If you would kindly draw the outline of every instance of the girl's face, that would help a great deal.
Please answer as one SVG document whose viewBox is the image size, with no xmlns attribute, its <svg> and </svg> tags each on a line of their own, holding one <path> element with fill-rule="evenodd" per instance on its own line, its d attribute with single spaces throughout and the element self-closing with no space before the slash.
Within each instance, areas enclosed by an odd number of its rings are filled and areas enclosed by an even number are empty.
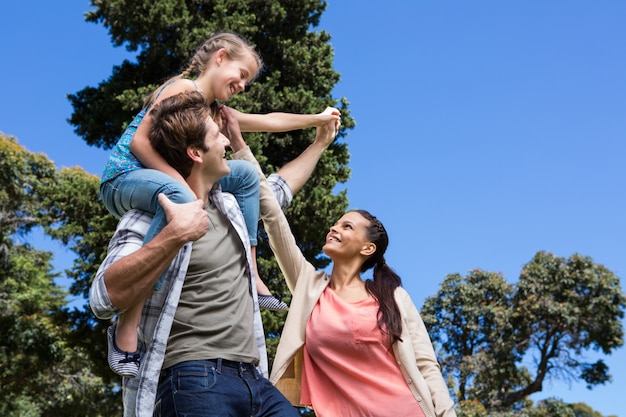
<svg viewBox="0 0 626 417">
<path fill-rule="evenodd" d="M 212 80 L 214 84 L 215 99 L 225 101 L 234 95 L 244 90 L 247 85 L 251 82 L 258 72 L 257 61 L 248 50 L 242 58 L 230 59 L 223 48 L 216 53 L 216 62 L 217 66 L 214 71 Z"/>
<path fill-rule="evenodd" d="M 324 253 L 333 259 L 336 259 L 340 257 L 351 258 L 358 255 L 371 244 L 367 238 L 366 232 L 369 222 L 360 214 L 356 212 L 348 212 L 341 217 L 331 228 L 326 237 L 326 242 L 323 248 Z"/>
</svg>

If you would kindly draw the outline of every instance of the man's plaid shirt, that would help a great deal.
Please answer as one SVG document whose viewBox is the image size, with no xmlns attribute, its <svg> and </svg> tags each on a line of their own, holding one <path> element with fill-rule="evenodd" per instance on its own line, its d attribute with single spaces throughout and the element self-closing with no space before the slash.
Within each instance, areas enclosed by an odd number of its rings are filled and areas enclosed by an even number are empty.
<svg viewBox="0 0 626 417">
<path fill-rule="evenodd" d="M 191 243 L 187 243 L 179 252 L 168 270 L 162 290 L 154 293 L 144 306 L 140 330 L 139 350 L 141 354 L 141 366 L 138 378 L 122 378 L 124 411 L 124 416 L 152 417 L 160 373 L 170 331 L 182 288 L 191 253 Z M 137 210 L 131 210 L 122 217 L 110 242 L 107 255 L 100 267 L 90 289 L 90 306 L 94 314 L 101 319 L 111 319 L 121 311 L 112 305 L 103 280 L 104 274 L 108 267 L 117 260 L 128 255 L 141 248 L 145 234 L 153 217 L 148 213 Z M 216 188 L 210 193 L 209 197 L 218 209 L 228 218 L 244 244 L 247 259 L 254 304 L 254 322 L 255 336 L 260 356 L 259 369 L 266 378 L 268 374 L 268 364 L 264 333 L 258 303 L 255 280 L 250 272 L 253 271 L 248 234 L 241 211 L 234 197 Z M 268 181 L 281 206 L 286 207 L 292 199 L 291 189 L 281 176 L 271 175 Z"/>
</svg>

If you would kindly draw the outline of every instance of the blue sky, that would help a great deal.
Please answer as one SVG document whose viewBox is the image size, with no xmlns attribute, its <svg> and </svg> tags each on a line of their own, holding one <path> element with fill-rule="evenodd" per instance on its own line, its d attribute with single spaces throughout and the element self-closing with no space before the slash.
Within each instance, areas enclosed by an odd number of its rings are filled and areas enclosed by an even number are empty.
<svg viewBox="0 0 626 417">
<path fill-rule="evenodd" d="M 517 281 L 521 267 L 542 249 L 567 258 L 576 252 L 591 257 L 624 279 L 626 275 L 626 200 L 624 196 L 626 117 L 626 3 L 619 1 L 458 1 L 389 0 L 374 7 L 360 1 L 330 0 L 320 28 L 332 34 L 335 68 L 342 76 L 332 95 L 347 98 L 357 125 L 347 138 L 351 155 L 352 179 L 346 184 L 351 207 L 368 209 L 383 221 L 392 239 L 386 260 L 397 270 L 419 308 L 426 297 L 435 294 L 446 274 L 479 268 L 502 273 L 511 282 Z M 109 153 L 86 145 L 65 121 L 73 112 L 65 95 L 96 85 L 111 74 L 112 66 L 131 56 L 122 48 L 113 48 L 104 27 L 84 22 L 83 13 L 91 8 L 88 1 L 68 0 L 61 3 L 37 0 L 31 3 L 7 2 L 0 3 L 0 92 L 0 131 L 16 137 L 29 151 L 46 153 L 59 167 L 79 165 L 98 176 Z M 583 384 L 552 380 L 533 399 L 556 397 L 568 402 L 585 402 L 603 414 L 626 417 L 622 392 L 626 384 L 626 352 L 624 347 L 605 359 L 613 376 L 613 383 L 587 390 Z M 35 241 L 55 251 L 59 271 L 69 266 L 69 256 L 55 243 Z"/>
</svg>

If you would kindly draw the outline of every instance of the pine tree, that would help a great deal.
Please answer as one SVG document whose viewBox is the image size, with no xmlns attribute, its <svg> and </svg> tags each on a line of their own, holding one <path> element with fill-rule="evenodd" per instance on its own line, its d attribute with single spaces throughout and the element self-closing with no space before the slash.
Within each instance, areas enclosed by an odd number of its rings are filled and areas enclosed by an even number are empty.
<svg viewBox="0 0 626 417">
<path fill-rule="evenodd" d="M 346 130 L 354 127 L 345 99 L 334 99 L 331 93 L 340 76 L 333 68 L 333 52 L 328 32 L 313 30 L 319 23 L 327 2 L 315 0 L 287 0 L 279 1 L 257 0 L 185 0 L 94 0 L 95 9 L 86 14 L 87 21 L 103 24 L 108 30 L 114 45 L 137 53 L 135 62 L 126 61 L 114 67 L 111 76 L 96 87 L 87 87 L 69 97 L 74 110 L 69 122 L 75 127 L 75 132 L 91 145 L 106 148 L 112 147 L 125 127 L 140 109 L 144 96 L 171 76 L 181 72 L 197 47 L 214 32 L 226 30 L 238 33 L 257 46 L 265 65 L 263 71 L 246 92 L 233 97 L 226 104 L 242 112 L 261 113 L 280 111 L 295 113 L 318 113 L 331 104 L 342 111 L 342 129 L 337 140 L 323 155 L 313 176 L 297 195 L 287 211 L 293 231 L 306 257 L 318 267 L 323 268 L 329 261 L 319 253 L 329 226 L 347 209 L 346 191 L 335 193 L 336 185 L 347 181 L 349 176 L 347 147 L 340 139 L 346 135 Z M 246 134 L 245 139 L 267 173 L 273 172 L 304 150 L 314 139 L 314 128 L 277 134 Z M 258 250 L 260 274 L 271 291 L 289 301 L 289 294 L 261 229 Z M 264 312 L 264 320 L 271 360 L 285 317 L 284 313 Z"/>
</svg>

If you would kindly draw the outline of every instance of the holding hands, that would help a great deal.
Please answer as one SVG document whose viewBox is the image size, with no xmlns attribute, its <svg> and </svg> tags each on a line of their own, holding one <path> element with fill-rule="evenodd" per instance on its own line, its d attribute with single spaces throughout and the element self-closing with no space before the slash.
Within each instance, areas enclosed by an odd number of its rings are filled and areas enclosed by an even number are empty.
<svg viewBox="0 0 626 417">
<path fill-rule="evenodd" d="M 335 129 L 337 132 L 340 126 L 341 114 L 339 110 L 333 107 L 327 107 L 324 111 L 314 116 L 318 119 L 314 125 L 318 127 L 322 126 L 331 121 L 335 121 Z"/>
</svg>

